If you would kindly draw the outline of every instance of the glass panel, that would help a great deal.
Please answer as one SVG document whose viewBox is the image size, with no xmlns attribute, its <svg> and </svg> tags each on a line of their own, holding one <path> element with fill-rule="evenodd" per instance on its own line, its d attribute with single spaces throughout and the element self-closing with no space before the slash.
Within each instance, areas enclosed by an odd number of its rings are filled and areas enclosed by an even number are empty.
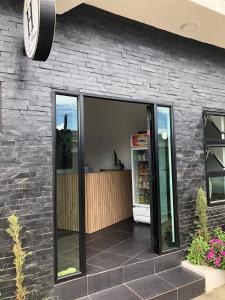
<svg viewBox="0 0 225 300">
<path fill-rule="evenodd" d="M 206 166 L 207 172 L 214 171 L 223 171 L 225 168 L 225 147 L 219 146 L 215 146 L 211 147 L 208 147 L 206 150 Z"/>
<path fill-rule="evenodd" d="M 207 117 L 205 125 L 205 138 L 208 139 L 217 140 L 221 140 L 225 139 L 225 116 L 215 115 L 207 115 Z"/>
<path fill-rule="evenodd" d="M 166 107 L 157 107 L 158 131 L 158 148 L 159 170 L 159 179 L 160 197 L 161 219 L 162 252 L 175 246 L 175 238 L 174 215 L 173 185 L 172 166 L 171 140 L 172 138 L 171 131 L 171 127 L 170 108 Z"/>
<path fill-rule="evenodd" d="M 225 176 L 219 176 L 217 177 L 209 177 L 209 198 L 211 203 L 214 202 L 219 202 L 223 200 L 225 200 Z"/>
<path fill-rule="evenodd" d="M 79 196 L 78 173 L 78 122 L 77 101 L 77 97 L 57 95 L 56 98 L 56 182 L 56 187 L 57 223 L 56 233 L 57 243 L 57 252 L 58 278 L 71 275 L 80 271 L 79 246 Z"/>
<path fill-rule="evenodd" d="M 149 176 L 148 157 L 148 148 L 140 150 L 138 149 L 133 149 L 133 168 L 135 176 L 136 177 L 134 181 L 135 204 L 150 204 L 150 180 Z"/>
</svg>

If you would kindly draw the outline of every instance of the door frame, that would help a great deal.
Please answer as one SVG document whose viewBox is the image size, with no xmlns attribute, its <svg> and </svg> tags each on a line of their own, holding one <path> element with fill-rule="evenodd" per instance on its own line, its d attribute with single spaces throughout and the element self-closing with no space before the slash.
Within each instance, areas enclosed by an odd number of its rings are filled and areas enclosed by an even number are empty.
<svg viewBox="0 0 225 300">
<path fill-rule="evenodd" d="M 55 283 L 59 283 L 86 275 L 86 252 L 85 217 L 85 179 L 84 166 L 85 162 L 84 151 L 85 144 L 84 135 L 84 122 L 85 118 L 84 107 L 84 102 L 85 98 L 95 98 L 95 100 L 101 100 L 130 103 L 131 104 L 141 104 L 146 105 L 146 108 L 151 108 L 151 113 L 150 128 L 152 132 L 150 142 L 153 148 L 151 160 L 154 174 L 151 181 L 153 202 L 151 212 L 151 219 L 154 225 L 151 228 L 153 245 L 152 246 L 155 253 L 162 254 L 173 252 L 177 250 L 180 244 L 179 237 L 178 207 L 177 194 L 176 158 L 175 151 L 175 139 L 174 128 L 173 107 L 173 103 L 168 102 L 168 104 L 157 102 L 157 103 L 147 100 L 134 99 L 123 97 L 115 97 L 86 93 L 81 93 L 78 91 L 72 91 L 53 89 L 52 92 L 52 105 L 53 123 L 52 121 L 53 133 L 52 143 L 53 151 L 53 211 L 54 209 L 53 224 L 54 256 L 54 279 Z M 57 274 L 57 251 L 56 228 L 57 216 L 56 193 L 56 168 L 55 164 L 56 142 L 55 125 L 56 127 L 56 102 L 55 104 L 56 95 L 60 95 L 77 97 L 78 100 L 79 138 L 79 205 L 80 209 L 79 214 L 79 220 L 80 230 L 79 234 L 80 256 L 80 272 L 71 276 L 65 277 L 58 279 Z M 157 169 L 158 164 L 157 141 L 157 135 L 155 134 L 157 131 L 157 106 L 171 107 L 170 108 L 172 142 L 172 162 L 174 209 L 174 216 L 175 232 L 176 246 L 170 250 L 162 252 L 161 237 L 161 222 L 159 216 L 160 212 L 159 191 L 159 175 Z M 148 113 L 146 113 L 146 121 L 148 121 Z"/>
<path fill-rule="evenodd" d="M 86 238 L 85 233 L 85 203 L 84 199 L 85 195 L 84 168 L 84 100 L 83 95 L 70 92 L 53 90 L 52 95 L 52 107 L 53 119 L 52 124 L 53 134 L 52 138 L 53 156 L 53 200 L 53 234 L 54 256 L 54 282 L 55 284 L 71 280 L 86 274 L 86 247 L 85 242 Z M 57 186 L 56 179 L 57 181 L 56 172 L 56 113 L 56 96 L 58 95 L 69 96 L 77 98 L 78 110 L 78 137 L 79 141 L 78 143 L 79 147 L 78 154 L 78 164 L 79 184 L 78 182 L 79 190 L 79 250 L 80 272 L 73 275 L 62 277 L 64 278 L 58 278 L 57 274 L 58 264 L 57 258 L 58 256 L 58 250 L 56 234 L 57 222 L 57 209 L 56 190 Z"/>
<path fill-rule="evenodd" d="M 178 204 L 177 185 L 177 176 L 176 153 L 175 131 L 174 120 L 174 109 L 173 105 L 169 105 L 154 103 L 154 127 L 155 133 L 153 139 L 154 139 L 155 171 L 155 184 L 154 186 L 156 195 L 155 204 L 157 207 L 155 211 L 156 215 L 157 223 L 157 236 L 158 240 L 157 247 L 157 253 L 160 255 L 173 252 L 178 249 L 180 245 L 179 224 Z M 173 193 L 174 217 L 175 242 L 175 246 L 169 250 L 163 251 L 162 248 L 162 238 L 161 215 L 160 199 L 160 195 L 159 180 L 160 182 L 159 173 L 158 140 L 158 134 L 156 134 L 158 131 L 157 107 L 166 107 L 170 108 L 170 115 L 171 137 L 172 142 L 171 145 L 171 151 L 172 173 L 173 185 L 172 189 Z"/>
</svg>

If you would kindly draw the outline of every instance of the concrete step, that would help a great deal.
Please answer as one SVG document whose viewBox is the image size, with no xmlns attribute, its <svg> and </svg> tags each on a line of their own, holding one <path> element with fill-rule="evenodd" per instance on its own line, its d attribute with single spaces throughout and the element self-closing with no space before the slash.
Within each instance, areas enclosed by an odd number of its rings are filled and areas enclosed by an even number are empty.
<svg viewBox="0 0 225 300">
<path fill-rule="evenodd" d="M 116 268 L 94 274 L 87 275 L 70 281 L 55 285 L 55 294 L 59 300 L 69 300 L 78 299 L 82 297 L 94 294 L 117 286 L 125 285 L 129 290 L 128 283 L 133 282 L 141 278 L 149 277 L 153 278 L 157 278 L 158 274 L 163 274 L 164 271 L 168 271 L 175 268 L 180 267 L 182 258 L 180 250 L 175 252 L 155 257 L 142 261 L 120 266 Z"/>
<path fill-rule="evenodd" d="M 204 278 L 182 267 L 176 267 L 176 268 L 165 271 L 158 273 L 125 283 L 121 285 L 96 293 L 87 296 L 79 299 L 80 300 L 148 300 L 189 300 L 194 298 L 204 293 L 205 283 Z"/>
</svg>

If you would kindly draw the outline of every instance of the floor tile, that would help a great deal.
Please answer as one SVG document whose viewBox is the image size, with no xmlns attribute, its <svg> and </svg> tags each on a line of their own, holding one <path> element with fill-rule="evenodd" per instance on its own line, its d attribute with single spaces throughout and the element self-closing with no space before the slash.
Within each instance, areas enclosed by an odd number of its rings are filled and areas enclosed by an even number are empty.
<svg viewBox="0 0 225 300">
<path fill-rule="evenodd" d="M 154 273 L 154 260 L 152 259 L 150 260 L 149 260 L 141 262 L 128 265 L 124 267 L 124 282 L 132 281 L 132 280 L 144 277 L 150 275 Z"/>
<path fill-rule="evenodd" d="M 92 234 L 86 234 L 85 240 L 86 238 L 86 243 L 87 243 L 94 240 L 95 238 L 96 237 L 92 236 Z"/>
<path fill-rule="evenodd" d="M 108 239 L 118 241 L 124 241 L 129 238 L 132 237 L 132 233 L 127 232 L 111 231 L 113 230 L 105 232 L 102 235 L 102 237 Z"/>
<path fill-rule="evenodd" d="M 120 222 L 114 225 L 113 225 L 111 229 L 116 231 L 125 232 L 133 233 L 135 224 L 133 221 L 126 220 L 121 222 Z"/>
<path fill-rule="evenodd" d="M 123 285 L 117 287 L 115 287 L 105 291 L 103 291 L 94 295 L 91 295 L 91 299 L 94 300 L 138 300 L 142 299 L 140 298 L 136 295 L 130 289 Z"/>
<path fill-rule="evenodd" d="M 79 279 L 70 280 L 70 281 L 55 285 L 54 290 L 56 296 L 63 300 L 70 300 L 79 298 L 83 297 L 87 295 L 87 277 L 77 278 Z"/>
<path fill-rule="evenodd" d="M 87 275 L 90 275 L 105 271 L 107 270 L 107 269 L 100 267 L 95 266 L 90 264 L 88 264 L 87 263 L 86 268 Z"/>
<path fill-rule="evenodd" d="M 165 255 L 159 256 L 155 258 L 155 271 L 156 273 L 173 268 L 180 266 L 182 258 L 181 255 L 180 251 L 176 251 Z"/>
<path fill-rule="evenodd" d="M 177 287 L 180 287 L 203 278 L 199 275 L 192 272 L 181 267 L 179 267 L 174 269 L 166 271 L 163 272 L 158 274 L 159 276 L 173 285 Z"/>
<path fill-rule="evenodd" d="M 121 254 L 126 255 L 132 257 L 139 254 L 141 252 L 145 250 L 146 248 L 145 246 L 137 244 L 130 240 L 128 240 L 124 242 L 119 244 L 119 245 L 114 246 L 107 250 L 109 251 L 109 252 Z"/>
<path fill-rule="evenodd" d="M 87 234 L 89 240 L 90 239 L 95 239 L 100 238 L 105 234 L 112 231 L 111 228 L 113 226 L 109 226 L 109 227 L 104 228 L 93 233 L 89 234 Z"/>
<path fill-rule="evenodd" d="M 150 246 L 151 244 L 151 229 L 150 225 L 138 223 L 134 228 L 134 231 L 132 237 L 133 241 L 140 244 Z"/>
<path fill-rule="evenodd" d="M 154 258 L 158 256 L 156 253 L 153 253 L 151 248 L 149 248 L 145 250 L 139 254 L 139 255 L 134 258 L 138 259 L 145 260 Z"/>
<path fill-rule="evenodd" d="M 137 236 L 139 237 L 132 236 L 129 240 L 139 245 L 145 246 L 145 248 L 150 247 L 151 243 L 151 238 L 149 237 L 145 238 L 144 236 Z"/>
<path fill-rule="evenodd" d="M 160 295 L 153 298 L 147 300 L 175 300 L 179 299 L 177 297 L 177 289 L 170 291 Z M 180 299 L 183 300 L 185 299 Z"/>
<path fill-rule="evenodd" d="M 160 278 L 156 275 L 152 275 L 144 278 L 139 279 L 129 283 L 126 285 L 130 288 L 137 294 L 144 299 L 150 299 L 154 297 L 170 291 L 176 289 L 171 285 Z"/>
<path fill-rule="evenodd" d="M 120 242 L 112 240 L 101 238 L 97 238 L 99 239 L 96 239 L 87 243 L 87 245 L 90 249 L 91 248 L 102 250 L 105 250 L 119 243 Z"/>
<path fill-rule="evenodd" d="M 134 258 L 130 258 L 130 259 L 121 265 L 122 266 L 130 265 L 131 264 L 141 262 L 144 260 Z"/>
<path fill-rule="evenodd" d="M 178 300 L 187 300 L 192 299 L 204 293 L 205 289 L 205 280 L 203 279 L 200 280 L 182 287 L 178 289 Z"/>
<path fill-rule="evenodd" d="M 92 294 L 112 287 L 123 283 L 123 268 L 118 268 L 116 269 L 100 273 L 93 275 L 88 276 L 88 294 Z"/>
<path fill-rule="evenodd" d="M 93 257 L 93 256 L 97 256 L 96 255 L 101 253 L 103 251 L 101 250 L 94 249 L 92 248 L 86 247 L 86 259 L 89 259 Z"/>
<path fill-rule="evenodd" d="M 149 244 L 151 241 L 150 228 L 149 224 L 135 223 L 132 218 L 128 219 L 120 222 L 103 229 L 91 234 L 86 234 L 86 255 L 88 262 L 98 267 L 101 267 L 109 269 L 134 263 L 144 260 L 150 259 L 155 256 L 155 255 L 148 252 L 146 248 L 150 248 Z M 104 252 L 110 252 L 116 255 L 113 264 L 112 259 L 108 259 L 108 255 L 105 254 L 101 256 L 98 255 Z M 89 274 L 92 274 L 92 271 L 97 271 L 89 266 Z M 89 261 L 89 260 L 96 257 L 97 255 L 97 260 Z M 128 256 L 124 258 L 124 259 L 120 256 L 123 255 Z M 137 255 L 139 256 L 139 252 L 141 257 L 134 257 Z M 105 257 L 106 261 L 103 261 L 103 257 Z"/>
<path fill-rule="evenodd" d="M 103 252 L 98 255 L 92 258 L 87 261 L 88 263 L 96 266 L 105 268 L 109 269 L 118 267 L 129 259 L 129 257 L 115 253 L 105 252 Z"/>
</svg>

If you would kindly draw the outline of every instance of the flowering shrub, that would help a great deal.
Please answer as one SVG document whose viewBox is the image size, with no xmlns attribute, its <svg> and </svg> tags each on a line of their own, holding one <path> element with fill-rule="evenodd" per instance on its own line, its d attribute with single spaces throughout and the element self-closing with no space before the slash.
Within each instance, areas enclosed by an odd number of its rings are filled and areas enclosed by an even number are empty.
<svg viewBox="0 0 225 300">
<path fill-rule="evenodd" d="M 206 194 L 202 189 L 198 189 L 198 196 L 196 200 L 196 209 L 195 214 L 197 218 L 196 221 L 196 228 L 195 233 L 192 237 L 192 241 L 190 246 L 188 249 L 187 260 L 193 264 L 202 265 L 207 265 L 218 269 L 225 270 L 225 231 L 223 231 L 221 227 L 217 227 L 212 231 L 209 230 L 208 225 L 208 216 Z"/>
<path fill-rule="evenodd" d="M 213 232 L 214 239 L 215 238 L 216 238 L 220 240 L 225 243 L 225 233 L 222 229 L 221 227 L 216 227 Z"/>
<path fill-rule="evenodd" d="M 205 242 L 203 237 L 201 236 L 195 236 L 193 239 L 191 244 L 188 250 L 187 260 L 191 262 L 192 264 L 197 265 L 204 265 L 207 263 L 206 258 L 206 254 L 207 254 L 209 250 L 209 246 L 207 242 Z"/>
<path fill-rule="evenodd" d="M 225 270 L 225 243 L 219 239 L 215 238 L 210 241 L 210 245 L 209 252 L 208 252 L 206 260 L 209 266 L 211 266 L 215 268 L 219 268 L 220 269 Z"/>
</svg>

